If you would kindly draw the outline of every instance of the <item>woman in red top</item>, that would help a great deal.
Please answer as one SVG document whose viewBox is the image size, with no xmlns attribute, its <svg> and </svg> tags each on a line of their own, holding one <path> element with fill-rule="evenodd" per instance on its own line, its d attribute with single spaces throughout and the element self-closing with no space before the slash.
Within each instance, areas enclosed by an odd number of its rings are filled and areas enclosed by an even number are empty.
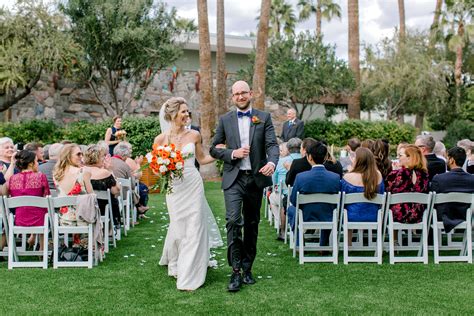
<svg viewBox="0 0 474 316">
<path fill-rule="evenodd" d="M 15 163 L 16 167 L 20 172 L 11 176 L 8 182 L 8 188 L 9 192 L 12 197 L 23 196 L 34 196 L 45 197 L 51 194 L 46 176 L 38 171 L 38 161 L 35 153 L 27 150 L 22 150 L 15 155 Z M 26 206 L 24 207 L 17 207 L 15 211 L 15 225 L 20 226 L 44 226 L 44 216 L 49 211 L 45 208 L 33 207 Z M 32 235 L 28 241 L 31 246 L 34 242 L 34 235 Z M 40 249 L 43 249 L 43 239 L 40 237 Z"/>
</svg>

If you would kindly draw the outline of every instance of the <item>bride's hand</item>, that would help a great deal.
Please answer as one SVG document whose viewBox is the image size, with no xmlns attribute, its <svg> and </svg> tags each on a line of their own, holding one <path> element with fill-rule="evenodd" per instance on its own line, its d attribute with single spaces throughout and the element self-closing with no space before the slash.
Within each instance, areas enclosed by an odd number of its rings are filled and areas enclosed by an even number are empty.
<svg viewBox="0 0 474 316">
<path fill-rule="evenodd" d="M 226 145 L 224 144 L 219 144 L 215 146 L 215 148 L 222 149 L 226 149 Z"/>
</svg>

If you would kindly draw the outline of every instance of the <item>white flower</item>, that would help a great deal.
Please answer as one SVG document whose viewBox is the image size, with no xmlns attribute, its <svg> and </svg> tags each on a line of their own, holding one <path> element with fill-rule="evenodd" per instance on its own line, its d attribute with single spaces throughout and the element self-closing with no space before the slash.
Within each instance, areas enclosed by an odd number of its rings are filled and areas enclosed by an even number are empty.
<svg viewBox="0 0 474 316">
<path fill-rule="evenodd" d="M 170 156 L 171 158 L 175 158 L 176 157 L 176 153 L 175 152 L 171 152 Z"/>
<path fill-rule="evenodd" d="M 181 162 L 177 162 L 176 164 L 176 168 L 177 170 L 181 170 L 183 167 L 183 163 Z"/>
<path fill-rule="evenodd" d="M 163 164 L 163 158 L 159 157 L 158 156 L 157 163 L 159 164 Z"/>
<path fill-rule="evenodd" d="M 165 148 L 164 146 L 164 150 L 168 152 L 171 152 L 171 147 L 170 146 L 166 146 Z"/>
<path fill-rule="evenodd" d="M 163 146 L 158 146 L 158 150 L 162 150 L 166 147 Z"/>
<path fill-rule="evenodd" d="M 170 164 L 170 160 L 168 159 L 163 159 L 163 164 L 165 165 L 169 165 Z"/>
<path fill-rule="evenodd" d="M 167 171 L 167 167 L 163 165 L 161 166 L 160 166 L 159 170 L 161 173 L 165 173 Z"/>
</svg>

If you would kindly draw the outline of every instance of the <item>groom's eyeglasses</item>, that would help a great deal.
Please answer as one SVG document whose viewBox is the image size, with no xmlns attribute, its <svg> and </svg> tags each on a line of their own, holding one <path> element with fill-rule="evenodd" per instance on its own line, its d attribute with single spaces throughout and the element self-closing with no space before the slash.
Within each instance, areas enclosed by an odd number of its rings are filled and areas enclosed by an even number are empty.
<svg viewBox="0 0 474 316">
<path fill-rule="evenodd" d="M 250 93 L 248 92 L 250 91 L 242 91 L 244 92 L 235 93 L 234 92 L 233 97 L 237 97 L 244 96 Z"/>
</svg>

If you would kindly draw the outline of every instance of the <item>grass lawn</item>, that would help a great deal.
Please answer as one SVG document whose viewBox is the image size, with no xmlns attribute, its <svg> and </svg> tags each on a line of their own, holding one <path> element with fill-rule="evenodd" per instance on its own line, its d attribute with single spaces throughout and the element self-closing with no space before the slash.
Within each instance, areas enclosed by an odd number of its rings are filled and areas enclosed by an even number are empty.
<svg viewBox="0 0 474 316">
<path fill-rule="evenodd" d="M 209 270 L 206 283 L 203 287 L 192 293 L 176 291 L 175 279 L 167 276 L 167 268 L 158 265 L 166 232 L 167 218 L 163 195 L 152 195 L 150 205 L 155 207 L 149 212 L 151 219 L 141 223 L 119 242 L 117 249 L 113 249 L 104 262 L 93 269 L 16 269 L 8 272 L 6 262 L 0 263 L 0 314 L 110 314 L 114 313 L 139 314 L 242 314 L 246 313 L 257 314 L 371 313 L 404 314 L 474 314 L 474 265 L 463 263 L 446 263 L 435 266 L 430 257 L 430 264 L 388 264 L 386 257 L 382 266 L 368 263 L 344 265 L 327 263 L 299 265 L 286 245 L 275 240 L 275 231 L 262 217 L 258 247 L 258 253 L 253 272 L 257 278 L 257 284 L 243 287 L 239 293 L 227 293 L 226 288 L 230 271 L 225 261 L 226 247 L 214 251 L 219 264 L 219 268 Z M 222 229 L 225 225 L 223 195 L 220 190 L 220 183 L 206 183 L 206 192 L 209 202 Z"/>
</svg>

